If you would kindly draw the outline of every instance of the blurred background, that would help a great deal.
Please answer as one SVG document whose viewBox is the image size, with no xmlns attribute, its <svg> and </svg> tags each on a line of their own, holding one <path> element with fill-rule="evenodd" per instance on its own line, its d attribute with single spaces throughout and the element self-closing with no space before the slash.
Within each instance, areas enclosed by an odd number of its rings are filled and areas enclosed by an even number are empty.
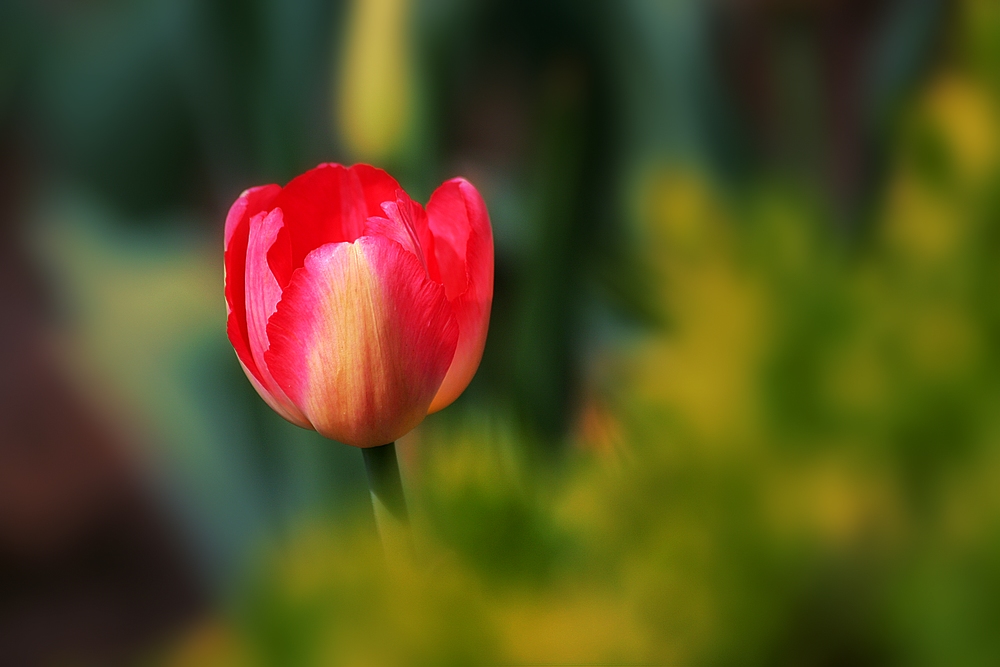
<svg viewBox="0 0 1000 667">
<path fill-rule="evenodd" d="M 1000 2 L 985 0 L 3 0 L 0 8 L 0 665 L 451 665 L 484 664 L 825 665 L 996 665 L 1000 652 Z M 484 193 L 496 235 L 496 282 L 491 329 L 481 369 L 464 396 L 398 443 L 420 556 L 410 569 L 386 566 L 374 526 L 360 452 L 284 423 L 253 393 L 225 336 L 221 234 L 228 205 L 249 185 L 286 181 L 325 160 L 386 167 L 421 202 L 443 179 L 463 174 Z"/>
</svg>

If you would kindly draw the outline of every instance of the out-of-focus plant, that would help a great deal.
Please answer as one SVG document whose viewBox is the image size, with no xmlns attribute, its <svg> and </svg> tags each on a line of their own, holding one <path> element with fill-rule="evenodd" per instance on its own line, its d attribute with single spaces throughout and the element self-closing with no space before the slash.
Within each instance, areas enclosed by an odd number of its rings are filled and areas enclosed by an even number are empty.
<svg viewBox="0 0 1000 667">
<path fill-rule="evenodd" d="M 340 82 L 334 102 L 337 112 L 337 130 L 351 154 L 360 159 L 378 163 L 397 156 L 406 139 L 407 131 L 412 129 L 414 96 L 411 37 L 409 33 L 411 8 L 409 0 L 353 0 L 350 13 L 341 58 Z"/>
<path fill-rule="evenodd" d="M 250 592 L 228 620 L 208 623 L 172 656 L 173 664 L 468 664 L 472 663 L 839 664 L 992 664 L 1000 651 L 1000 393 L 1000 189 L 997 66 L 978 61 L 938 71 L 901 122 L 888 179 L 866 239 L 848 239 L 824 218 L 822 204 L 775 182 L 724 198 L 697 170 L 650 168 L 635 188 L 644 257 L 659 277 L 652 300 L 669 314 L 669 328 L 643 335 L 610 353 L 584 399 L 572 452 L 558 472 L 535 464 L 537 453 L 502 415 L 426 423 L 403 447 L 422 558 L 413 567 L 382 564 L 373 532 L 362 524 L 314 525 L 264 558 Z M 970 22 L 977 33 L 1000 25 L 988 3 L 970 2 L 964 10 L 994 19 Z"/>
</svg>

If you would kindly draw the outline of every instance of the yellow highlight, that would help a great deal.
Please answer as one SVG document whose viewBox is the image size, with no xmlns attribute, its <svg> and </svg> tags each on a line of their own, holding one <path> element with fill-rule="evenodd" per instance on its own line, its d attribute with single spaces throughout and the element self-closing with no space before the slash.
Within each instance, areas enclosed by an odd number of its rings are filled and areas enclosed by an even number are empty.
<svg viewBox="0 0 1000 667">
<path fill-rule="evenodd" d="M 306 264 L 312 278 L 301 298 L 311 300 L 309 319 L 302 322 L 297 345 L 304 346 L 297 361 L 305 368 L 305 377 L 301 377 L 296 400 L 318 432 L 323 436 L 359 447 L 370 447 L 392 442 L 422 422 L 436 388 L 434 370 L 426 366 L 423 354 L 430 354 L 443 311 L 415 311 L 411 299 L 416 298 L 415 292 L 405 296 L 394 290 L 392 272 L 407 271 L 407 267 L 379 255 L 378 244 L 363 238 L 352 244 L 340 244 Z M 416 317 L 429 318 L 422 328 L 413 326 Z M 442 297 L 439 306 L 446 305 Z"/>
<path fill-rule="evenodd" d="M 943 264 L 953 261 L 963 242 L 963 219 L 952 203 L 930 191 L 911 176 L 900 176 L 890 185 L 886 223 L 883 232 L 890 248 L 910 260 L 924 265 Z"/>
<path fill-rule="evenodd" d="M 344 438 L 351 426 L 361 427 L 391 410 L 385 399 L 393 393 L 388 387 L 377 387 L 373 379 L 392 379 L 391 361 L 386 358 L 389 332 L 385 330 L 380 313 L 385 307 L 381 288 L 358 244 L 348 244 L 339 249 L 343 254 L 324 266 L 325 288 L 315 325 L 323 331 L 314 330 L 308 363 L 308 387 L 305 393 L 306 413 L 320 432 L 335 438 Z"/>
<path fill-rule="evenodd" d="M 348 149 L 358 159 L 373 162 L 381 161 L 398 150 L 405 139 L 412 108 L 412 73 L 410 63 L 410 39 L 407 26 L 410 8 L 408 0 L 355 0 L 351 8 L 342 63 L 339 97 L 334 106 L 338 109 L 338 130 Z"/>
<path fill-rule="evenodd" d="M 766 304 L 752 277 L 741 271 L 732 255 L 733 243 L 728 222 L 714 200 L 711 190 L 702 178 L 690 172 L 664 170 L 651 176 L 642 195 L 646 236 L 652 264 L 660 268 L 660 301 L 676 322 L 670 336 L 651 336 L 646 344 L 637 348 L 629 379 L 639 401 L 675 405 L 699 434 L 718 441 L 727 434 L 746 433 L 754 419 L 753 382 L 766 320 Z"/>
<path fill-rule="evenodd" d="M 972 82 L 955 73 L 939 77 L 929 92 L 927 103 L 929 111 L 943 134 L 960 174 L 966 182 L 976 183 L 986 176 L 997 159 L 998 138 L 996 127 L 997 111 L 986 94 Z"/>
</svg>

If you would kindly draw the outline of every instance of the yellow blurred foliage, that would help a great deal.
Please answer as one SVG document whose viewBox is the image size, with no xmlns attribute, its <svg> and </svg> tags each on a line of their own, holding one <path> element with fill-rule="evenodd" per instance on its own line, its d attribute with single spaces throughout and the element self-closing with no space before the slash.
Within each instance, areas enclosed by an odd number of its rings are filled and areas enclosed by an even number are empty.
<svg viewBox="0 0 1000 667">
<path fill-rule="evenodd" d="M 929 264 L 945 262 L 954 259 L 956 253 L 960 250 L 964 232 L 961 214 L 941 195 L 931 190 L 908 174 L 902 174 L 890 183 L 884 231 L 889 248 L 897 249 L 907 260 Z"/>
<path fill-rule="evenodd" d="M 647 181 L 649 192 L 645 195 L 649 242 L 647 246 L 652 265 L 660 269 L 660 303 L 673 317 L 673 329 L 668 336 L 652 336 L 635 351 L 636 362 L 629 367 L 636 401 L 672 406 L 709 442 L 719 442 L 723 436 L 752 431 L 754 419 L 753 381 L 766 333 L 767 305 L 759 286 L 736 260 L 731 222 L 723 216 L 705 182 L 689 172 L 668 171 L 656 174 Z"/>
<path fill-rule="evenodd" d="M 412 120 L 413 108 L 413 81 L 411 37 L 409 33 L 411 7 L 409 0 L 352 0 L 341 62 L 340 79 L 335 106 L 337 110 L 337 129 L 349 152 L 358 159 L 374 163 L 383 162 L 401 148 Z"/>
<path fill-rule="evenodd" d="M 868 462 L 851 460 L 846 456 L 824 458 L 795 465 L 776 465 L 767 476 L 766 508 L 773 529 L 786 539 L 815 538 L 830 549 L 847 549 L 861 540 L 873 538 L 884 543 L 899 543 L 904 525 L 898 490 Z"/>
<path fill-rule="evenodd" d="M 998 144 L 997 123 L 997 110 L 989 96 L 977 85 L 960 74 L 951 72 L 940 75 L 933 83 L 927 93 L 926 103 L 929 114 L 944 137 L 949 151 L 963 180 L 973 183 L 980 183 L 989 170 L 996 163 Z"/>
</svg>

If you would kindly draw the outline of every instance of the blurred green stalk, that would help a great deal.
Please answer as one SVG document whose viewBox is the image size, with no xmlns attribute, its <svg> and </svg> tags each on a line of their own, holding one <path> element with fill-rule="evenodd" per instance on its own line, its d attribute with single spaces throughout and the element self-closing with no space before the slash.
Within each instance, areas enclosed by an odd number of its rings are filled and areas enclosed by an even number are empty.
<svg viewBox="0 0 1000 667">
<path fill-rule="evenodd" d="M 376 522 L 386 555 L 388 561 L 406 560 L 412 552 L 412 540 L 410 534 L 408 511 L 402 485 L 394 441 L 385 445 L 362 449 L 372 503 Z"/>
</svg>

